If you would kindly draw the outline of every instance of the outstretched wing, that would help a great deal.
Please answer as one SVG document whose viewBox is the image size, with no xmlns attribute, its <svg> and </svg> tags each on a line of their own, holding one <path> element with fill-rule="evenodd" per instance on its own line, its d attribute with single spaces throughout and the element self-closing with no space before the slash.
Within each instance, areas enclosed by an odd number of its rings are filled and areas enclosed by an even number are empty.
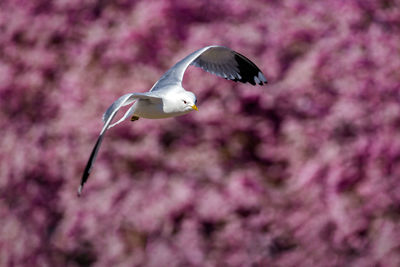
<svg viewBox="0 0 400 267">
<path fill-rule="evenodd" d="M 244 56 L 226 47 L 220 46 L 208 46 L 192 53 L 177 63 L 161 77 L 161 78 L 153 87 L 150 91 L 156 91 L 161 89 L 167 85 L 177 83 L 181 83 L 183 78 L 184 73 L 189 65 L 193 65 L 201 68 L 206 71 L 229 80 L 238 81 L 244 83 L 248 82 L 253 85 L 262 85 L 268 82 L 262 72 L 254 63 Z"/>
<path fill-rule="evenodd" d="M 254 63 L 244 56 L 236 52 L 225 47 L 218 46 L 220 47 L 211 47 L 199 55 L 191 64 L 204 70 L 211 73 L 229 80 L 238 81 L 244 83 L 248 82 L 253 85 L 262 85 L 267 82 L 266 78 L 258 67 Z"/>
<path fill-rule="evenodd" d="M 83 187 L 87 180 L 89 176 L 104 136 L 107 130 L 112 126 L 122 121 L 122 119 L 116 123 L 110 126 L 111 122 L 121 107 L 128 105 L 132 103 L 137 99 L 147 99 L 151 101 L 160 101 L 160 98 L 150 95 L 150 93 L 130 93 L 132 94 L 127 94 L 121 97 L 112 104 L 106 111 L 103 116 L 104 125 L 102 129 L 94 147 L 93 148 L 89 158 L 82 176 L 80 185 L 78 189 L 78 197 L 81 194 Z M 126 116 L 123 117 L 126 118 Z"/>
</svg>

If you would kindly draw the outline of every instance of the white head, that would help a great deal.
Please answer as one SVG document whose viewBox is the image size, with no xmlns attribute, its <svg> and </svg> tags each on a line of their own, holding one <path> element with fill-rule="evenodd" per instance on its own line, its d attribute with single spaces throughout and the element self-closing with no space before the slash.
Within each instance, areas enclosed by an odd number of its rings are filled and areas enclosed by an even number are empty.
<svg viewBox="0 0 400 267">
<path fill-rule="evenodd" d="M 195 110 L 199 110 L 198 109 L 196 105 L 197 101 L 195 94 L 193 93 L 185 90 L 174 96 L 174 102 L 176 109 L 176 111 L 180 112 L 185 113 Z"/>
</svg>

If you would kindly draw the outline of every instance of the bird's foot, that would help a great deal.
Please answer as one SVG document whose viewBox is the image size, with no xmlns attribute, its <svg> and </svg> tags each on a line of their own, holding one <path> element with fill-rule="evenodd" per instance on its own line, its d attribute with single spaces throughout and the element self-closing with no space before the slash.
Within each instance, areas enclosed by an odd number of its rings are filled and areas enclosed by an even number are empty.
<svg viewBox="0 0 400 267">
<path fill-rule="evenodd" d="M 134 121 L 139 120 L 139 117 L 137 116 L 132 116 L 131 119 L 131 121 Z"/>
</svg>

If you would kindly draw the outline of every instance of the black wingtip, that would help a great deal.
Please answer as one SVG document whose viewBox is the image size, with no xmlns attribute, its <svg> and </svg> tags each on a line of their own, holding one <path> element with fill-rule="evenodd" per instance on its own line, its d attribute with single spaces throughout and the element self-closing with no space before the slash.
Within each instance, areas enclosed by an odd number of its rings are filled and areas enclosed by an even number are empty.
<svg viewBox="0 0 400 267">
<path fill-rule="evenodd" d="M 81 196 L 84 185 L 86 182 L 89 176 L 90 172 L 87 167 L 86 167 L 83 175 L 81 179 L 81 182 L 78 188 L 77 192 L 77 196 L 79 197 Z"/>
<path fill-rule="evenodd" d="M 97 141 L 92 151 L 82 176 L 80 185 L 78 189 L 78 195 L 79 197 L 82 193 L 83 187 L 86 182 L 88 179 L 93 165 L 97 155 L 97 153 L 101 144 L 104 134 L 101 134 L 97 140 Z"/>
<path fill-rule="evenodd" d="M 235 57 L 235 61 L 237 62 L 240 76 L 242 76 L 237 80 L 240 82 L 245 83 L 249 83 L 254 86 L 257 85 L 262 85 L 267 83 L 267 80 L 261 71 L 253 62 L 243 55 L 236 52 Z"/>
<path fill-rule="evenodd" d="M 82 193 L 83 187 L 87 180 L 90 174 L 90 170 L 92 166 L 95 156 L 96 151 L 93 151 L 85 168 L 84 172 L 82 176 L 80 185 L 77 192 L 78 197 L 80 197 Z M 97 146 L 97 142 L 95 147 L 96 148 Z"/>
<path fill-rule="evenodd" d="M 84 185 L 80 185 L 78 189 L 77 196 L 80 197 L 82 192 L 83 186 Z"/>
</svg>

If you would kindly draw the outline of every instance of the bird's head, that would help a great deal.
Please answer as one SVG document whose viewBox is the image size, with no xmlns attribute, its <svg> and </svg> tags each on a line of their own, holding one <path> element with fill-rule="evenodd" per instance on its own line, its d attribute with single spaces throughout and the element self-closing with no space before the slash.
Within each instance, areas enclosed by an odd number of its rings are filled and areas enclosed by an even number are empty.
<svg viewBox="0 0 400 267">
<path fill-rule="evenodd" d="M 184 92 L 180 93 L 177 99 L 180 111 L 187 112 L 195 110 L 198 111 L 198 109 L 196 105 L 197 101 L 196 97 L 192 92 L 186 91 L 182 91 Z"/>
</svg>

